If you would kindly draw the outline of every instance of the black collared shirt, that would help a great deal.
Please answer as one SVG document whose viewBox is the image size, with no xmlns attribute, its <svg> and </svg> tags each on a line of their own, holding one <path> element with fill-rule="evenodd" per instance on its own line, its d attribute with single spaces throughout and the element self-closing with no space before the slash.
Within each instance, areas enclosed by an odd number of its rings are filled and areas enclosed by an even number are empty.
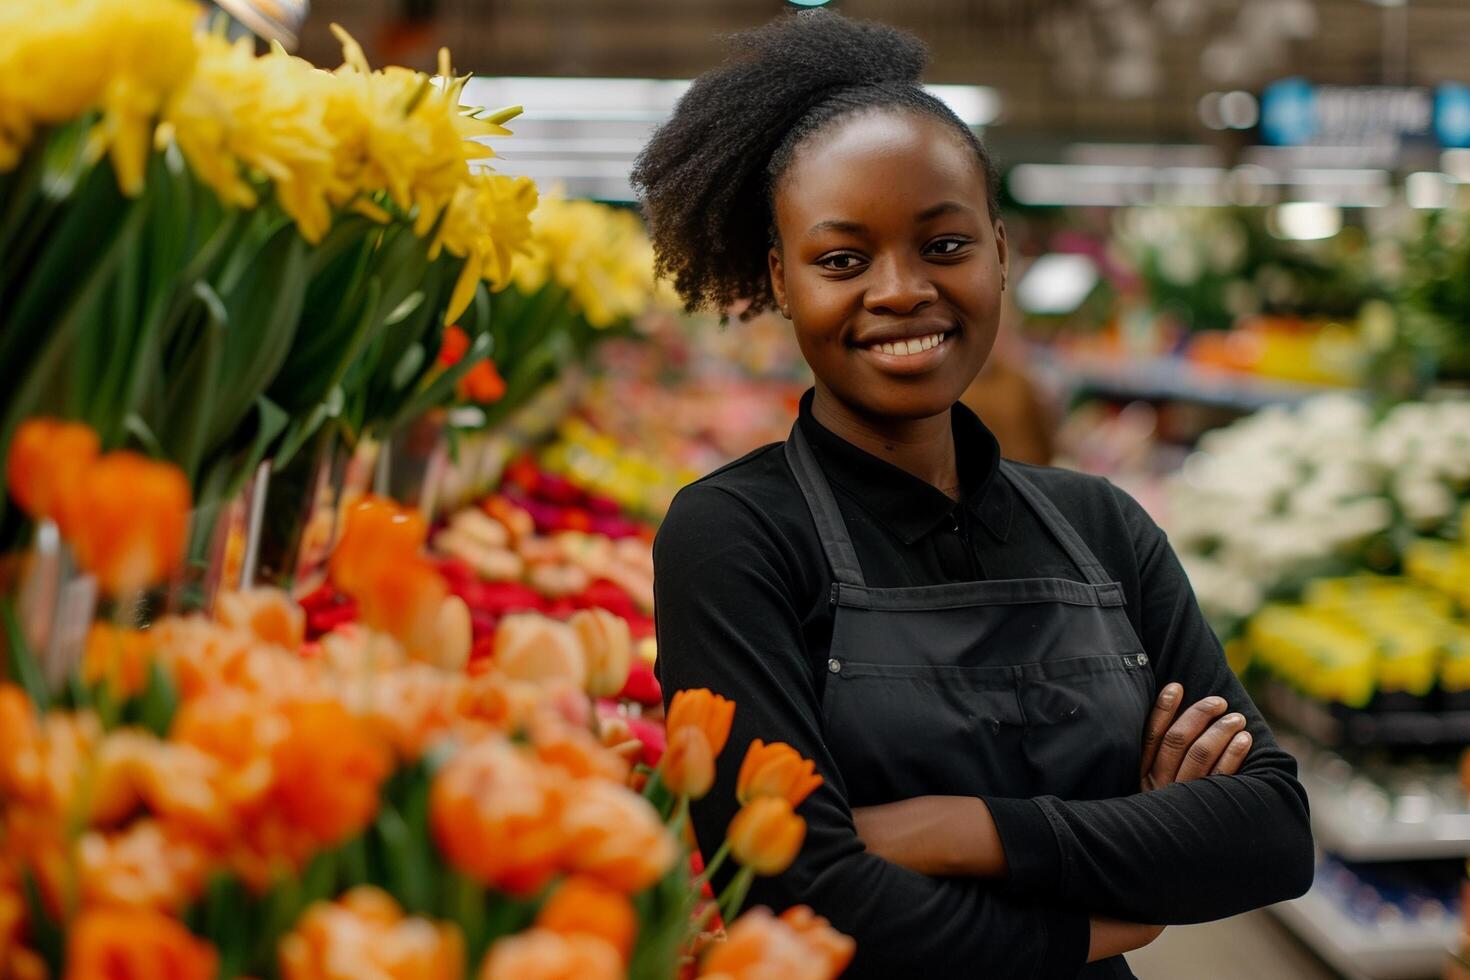
<svg viewBox="0 0 1470 980">
<path fill-rule="evenodd" d="M 1006 851 L 1011 876 L 1005 883 L 923 877 L 868 854 L 852 830 L 850 810 L 829 780 L 799 810 L 813 829 L 797 862 L 784 876 L 759 880 L 750 901 L 779 908 L 807 903 L 859 942 L 851 977 L 1130 977 L 1121 959 L 1084 968 L 1091 914 L 1162 925 L 1220 918 L 1297 895 L 1310 883 L 1313 856 L 1306 804 L 1291 757 L 1281 750 L 1227 664 L 1164 534 L 1133 500 L 1104 480 L 1058 469 L 1025 467 L 1025 473 L 1054 503 L 1125 592 L 1128 615 L 1155 669 L 1158 686 L 1178 680 L 1189 702 L 1216 693 L 1246 717 L 1255 744 L 1241 773 L 1170 787 L 1169 791 L 1101 801 L 987 799 Z M 692 810 L 697 837 L 707 855 L 717 848 L 737 807 L 733 794 L 739 766 L 750 740 L 786 741 L 827 773 L 834 767 L 822 741 L 821 699 L 832 632 L 831 573 L 804 500 L 779 445 L 763 448 L 684 489 L 676 499 L 654 545 L 660 679 L 666 693 L 702 686 L 737 701 L 735 720 L 713 791 Z M 872 587 L 924 586 L 979 579 L 1077 577 L 1072 561 L 999 471 L 999 444 L 978 418 L 960 404 L 952 411 L 962 502 L 836 436 L 811 417 L 809 392 L 799 418 L 843 514 L 867 582 Z"/>
</svg>

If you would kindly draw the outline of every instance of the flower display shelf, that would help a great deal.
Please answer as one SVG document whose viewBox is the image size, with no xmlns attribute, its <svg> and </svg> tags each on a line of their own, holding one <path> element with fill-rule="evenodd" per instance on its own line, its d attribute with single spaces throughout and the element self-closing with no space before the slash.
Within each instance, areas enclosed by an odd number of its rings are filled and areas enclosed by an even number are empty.
<svg viewBox="0 0 1470 980">
<path fill-rule="evenodd" d="M 1470 710 L 1427 710 L 1423 707 L 1357 709 L 1337 704 L 1328 704 L 1306 697 L 1279 681 L 1269 680 L 1261 686 L 1262 704 L 1275 720 L 1282 722 L 1321 745 L 1333 748 L 1417 749 L 1460 748 L 1470 743 Z"/>
<path fill-rule="evenodd" d="M 1351 980 L 1424 980 L 1439 976 L 1448 949 L 1459 939 L 1460 925 L 1451 916 L 1435 923 L 1400 923 L 1379 927 L 1368 927 L 1353 918 L 1317 884 L 1301 898 L 1270 908 L 1277 918 L 1335 969 Z"/>
<path fill-rule="evenodd" d="M 1297 403 L 1320 394 L 1344 389 L 1286 381 L 1203 367 L 1175 355 L 1126 357 L 1066 352 L 1033 345 L 1029 351 L 1033 364 L 1045 374 L 1058 379 L 1065 389 L 1145 401 L 1181 401 L 1252 413 L 1268 405 Z"/>
</svg>

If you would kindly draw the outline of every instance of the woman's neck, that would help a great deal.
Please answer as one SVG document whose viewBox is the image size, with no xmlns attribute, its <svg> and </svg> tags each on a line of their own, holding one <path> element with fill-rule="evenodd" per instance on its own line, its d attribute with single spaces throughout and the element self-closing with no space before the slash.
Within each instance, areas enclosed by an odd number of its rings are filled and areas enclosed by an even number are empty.
<svg viewBox="0 0 1470 980">
<path fill-rule="evenodd" d="M 812 404 L 813 417 L 824 427 L 861 449 L 901 469 L 958 499 L 959 481 L 950 410 L 933 417 L 917 419 L 876 419 L 854 411 L 818 382 Z"/>
</svg>

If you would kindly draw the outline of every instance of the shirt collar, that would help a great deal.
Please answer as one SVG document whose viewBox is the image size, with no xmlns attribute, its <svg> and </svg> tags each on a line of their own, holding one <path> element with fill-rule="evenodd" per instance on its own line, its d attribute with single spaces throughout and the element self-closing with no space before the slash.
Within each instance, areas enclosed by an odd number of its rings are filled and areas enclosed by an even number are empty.
<svg viewBox="0 0 1470 980">
<path fill-rule="evenodd" d="M 830 482 L 843 488 L 874 517 L 908 545 L 946 523 L 956 509 L 962 506 L 1000 540 L 1005 540 L 1010 528 L 1014 497 L 1008 481 L 997 477 L 1001 450 L 995 436 L 971 410 L 958 402 L 952 409 L 952 422 L 963 501 L 958 504 L 932 485 L 850 443 L 822 425 L 812 415 L 813 390 L 808 390 L 801 400 L 798 421 Z"/>
</svg>

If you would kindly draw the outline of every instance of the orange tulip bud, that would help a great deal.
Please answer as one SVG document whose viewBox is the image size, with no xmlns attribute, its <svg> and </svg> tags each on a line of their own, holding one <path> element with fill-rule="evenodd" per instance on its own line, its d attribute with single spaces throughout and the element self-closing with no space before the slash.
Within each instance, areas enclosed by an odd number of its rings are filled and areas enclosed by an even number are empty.
<svg viewBox="0 0 1470 980">
<path fill-rule="evenodd" d="M 544 929 L 533 929 L 498 940 L 492 947 L 479 976 L 479 980 L 622 980 L 624 975 L 623 965 L 616 949 L 604 940 L 592 935 L 564 935 Z"/>
<path fill-rule="evenodd" d="M 214 980 L 218 965 L 218 956 L 209 944 L 196 938 L 179 922 L 157 911 L 149 910 L 94 909 L 82 912 L 74 922 L 68 936 L 65 979 L 70 980 L 94 980 L 100 976 L 122 980 Z"/>
<path fill-rule="evenodd" d="M 50 518 L 59 525 L 64 535 L 70 535 L 75 496 L 82 486 L 86 469 L 93 463 L 99 452 L 99 441 L 96 433 L 85 425 L 44 418 L 23 421 L 13 436 L 7 463 L 7 481 L 11 496 L 34 519 Z"/>
<path fill-rule="evenodd" d="M 493 361 L 488 358 L 474 365 L 460 380 L 456 391 L 462 400 L 479 404 L 489 404 L 499 401 L 506 393 L 506 384 L 500 375 Z"/>
<path fill-rule="evenodd" d="M 755 908 L 741 916 L 729 929 L 726 939 L 711 946 L 699 973 L 701 977 L 718 977 L 722 980 L 754 980 L 767 977 L 800 977 L 804 980 L 834 980 L 850 961 L 855 947 L 852 940 L 831 928 L 825 919 L 813 915 L 808 907 L 798 905 L 777 919 L 766 908 Z"/>
<path fill-rule="evenodd" d="M 787 869 L 795 859 L 803 843 L 806 829 L 805 821 L 794 813 L 790 803 L 783 797 L 760 797 L 745 805 L 731 822 L 728 833 L 732 853 L 741 864 L 761 875 L 769 876 L 779 874 Z"/>
<path fill-rule="evenodd" d="M 766 744 L 757 738 L 751 744 L 742 763 L 737 782 L 737 798 L 742 805 L 761 797 L 780 797 L 786 799 L 794 809 L 823 783 L 823 778 L 815 774 L 813 762 L 805 759 L 790 746 L 784 743 Z"/>
<path fill-rule="evenodd" d="M 437 363 L 444 367 L 452 366 L 462 360 L 469 347 L 470 342 L 467 333 L 457 325 L 451 325 L 446 327 Z"/>
<path fill-rule="evenodd" d="M 418 554 L 427 536 L 427 528 L 421 515 L 416 511 L 401 507 L 392 500 L 370 495 L 361 499 L 347 510 L 341 538 L 330 560 L 329 571 L 336 584 L 351 595 L 363 588 L 364 582 L 378 565 L 410 558 Z"/>
<path fill-rule="evenodd" d="M 542 908 L 536 920 L 537 927 L 565 935 L 584 934 L 601 938 L 617 949 L 625 962 L 630 957 L 638 928 L 637 914 L 627 896 L 593 879 L 577 876 L 565 880 Z"/>
<path fill-rule="evenodd" d="M 122 451 L 105 454 L 85 469 L 83 480 L 75 495 L 75 513 L 68 518 L 70 539 L 80 566 L 97 576 L 100 587 L 112 595 L 123 595 L 162 581 L 182 562 L 191 501 L 190 489 L 181 469 L 171 464 L 154 461 L 136 453 Z"/>
<path fill-rule="evenodd" d="M 632 660 L 632 641 L 627 621 L 605 609 L 595 608 L 576 612 L 567 622 L 580 639 L 587 666 L 587 691 L 594 697 L 611 697 L 618 694 L 626 684 Z"/>
<path fill-rule="evenodd" d="M 586 659 L 574 631 L 564 623 L 536 614 L 518 614 L 505 617 L 498 625 L 494 639 L 493 656 L 496 667 L 505 677 L 545 685 L 564 683 L 580 689 L 586 684 Z"/>
<path fill-rule="evenodd" d="M 676 795 L 686 796 L 693 800 L 703 799 L 712 786 L 715 774 L 714 756 L 705 734 L 698 728 L 686 725 L 669 732 L 667 746 L 660 765 L 662 782 Z"/>
<path fill-rule="evenodd" d="M 727 741 L 735 709 L 734 702 L 702 688 L 678 691 L 672 698 L 666 718 L 666 729 L 671 735 L 678 729 L 687 725 L 695 727 L 702 731 L 708 740 L 712 754 L 717 758 Z"/>
</svg>

